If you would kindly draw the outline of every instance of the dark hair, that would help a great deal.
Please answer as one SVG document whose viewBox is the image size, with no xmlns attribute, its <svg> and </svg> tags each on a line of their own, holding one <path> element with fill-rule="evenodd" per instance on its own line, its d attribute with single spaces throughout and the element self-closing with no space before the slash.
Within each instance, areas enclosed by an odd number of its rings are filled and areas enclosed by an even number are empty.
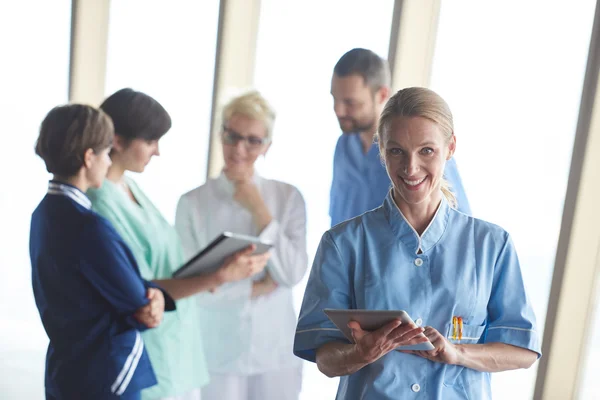
<svg viewBox="0 0 600 400">
<path fill-rule="evenodd" d="M 358 75 L 362 76 L 365 82 L 371 89 L 374 92 L 385 86 L 390 86 L 391 82 L 389 66 L 387 62 L 371 50 L 360 48 L 354 48 L 346 53 L 339 59 L 334 68 L 334 74 L 340 77 L 346 77 L 352 75 Z"/>
<path fill-rule="evenodd" d="M 127 140 L 137 139 L 152 140 L 159 140 L 171 127 L 171 119 L 168 113 L 160 103 L 150 96 L 144 93 L 125 88 L 118 91 L 107 98 L 99 107 L 110 116 L 113 122 L 115 130 L 115 134 Z"/>
<path fill-rule="evenodd" d="M 103 112 L 90 106 L 77 104 L 54 107 L 43 120 L 35 147 L 35 153 L 44 160 L 47 171 L 60 177 L 70 177 L 77 174 L 84 164 L 84 153 L 91 148 L 96 154 L 112 145 L 114 133 L 113 125 L 109 117 Z"/>
</svg>

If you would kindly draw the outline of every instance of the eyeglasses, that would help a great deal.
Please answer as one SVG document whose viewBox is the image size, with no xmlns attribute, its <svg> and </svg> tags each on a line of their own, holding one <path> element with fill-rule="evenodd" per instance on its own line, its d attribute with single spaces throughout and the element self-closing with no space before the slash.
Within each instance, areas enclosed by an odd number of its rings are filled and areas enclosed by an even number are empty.
<svg viewBox="0 0 600 400">
<path fill-rule="evenodd" d="M 223 127 L 223 140 L 225 144 L 235 146 L 241 141 L 245 141 L 245 147 L 249 150 L 257 150 L 265 144 L 269 143 L 269 137 L 261 138 L 254 136 L 250 136 L 246 137 L 224 126 Z"/>
</svg>

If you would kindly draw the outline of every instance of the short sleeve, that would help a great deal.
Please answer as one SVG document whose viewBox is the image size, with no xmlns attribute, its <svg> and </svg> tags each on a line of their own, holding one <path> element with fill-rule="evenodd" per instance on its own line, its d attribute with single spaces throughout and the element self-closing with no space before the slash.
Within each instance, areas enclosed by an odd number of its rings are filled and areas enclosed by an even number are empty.
<svg viewBox="0 0 600 400">
<path fill-rule="evenodd" d="M 339 184 L 340 178 L 339 173 L 344 169 L 338 164 L 342 163 L 341 158 L 343 144 L 342 144 L 345 139 L 345 135 L 341 135 L 337 142 L 334 154 L 332 166 L 333 173 L 332 174 L 332 180 L 330 190 L 330 196 L 329 215 L 331 219 L 331 227 L 343 221 L 343 218 L 341 217 L 339 208 L 340 206 L 339 198 L 344 195 L 340 191 Z"/>
<path fill-rule="evenodd" d="M 339 250 L 331 237 L 330 233 L 326 231 L 320 243 L 307 284 L 295 335 L 294 348 L 294 354 L 306 360 L 314 362 L 316 358 L 316 350 L 327 342 L 336 341 L 349 343 L 343 334 L 329 319 L 323 311 L 325 308 L 342 309 L 350 309 L 352 305 L 349 266 L 345 263 Z"/>
<path fill-rule="evenodd" d="M 500 342 L 531 350 L 538 353 L 538 359 L 541 355 L 541 345 L 535 317 L 531 304 L 528 298 L 520 267 L 519 261 L 511 238 L 507 235 L 504 245 L 500 252 L 495 265 L 491 296 L 488 305 L 488 321 L 485 336 L 485 343 Z"/>
</svg>

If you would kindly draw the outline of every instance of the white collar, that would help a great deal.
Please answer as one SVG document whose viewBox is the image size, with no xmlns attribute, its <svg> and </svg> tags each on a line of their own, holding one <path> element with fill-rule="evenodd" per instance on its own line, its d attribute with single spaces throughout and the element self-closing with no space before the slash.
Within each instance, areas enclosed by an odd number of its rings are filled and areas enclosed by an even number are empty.
<svg viewBox="0 0 600 400">
<path fill-rule="evenodd" d="M 91 209 L 92 204 L 90 200 L 82 191 L 71 185 L 54 181 L 50 181 L 48 185 L 48 194 L 58 195 L 62 195 L 68 197 L 79 204 L 87 209 Z"/>
</svg>

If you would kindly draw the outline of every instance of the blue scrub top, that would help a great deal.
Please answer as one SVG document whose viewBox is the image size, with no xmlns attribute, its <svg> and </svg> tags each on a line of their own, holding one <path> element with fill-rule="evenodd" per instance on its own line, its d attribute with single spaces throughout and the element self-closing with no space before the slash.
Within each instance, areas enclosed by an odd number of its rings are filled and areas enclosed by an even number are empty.
<svg viewBox="0 0 600 400">
<path fill-rule="evenodd" d="M 339 138 L 334 154 L 333 177 L 330 195 L 330 207 L 331 227 L 341 222 L 359 215 L 367 211 L 380 206 L 391 186 L 390 180 L 380 155 L 378 143 L 374 143 L 365 155 L 359 134 L 344 134 Z M 459 211 L 470 215 L 471 211 L 455 160 L 451 158 L 446 164 L 445 177 L 457 199 Z"/>
<path fill-rule="evenodd" d="M 528 349 L 542 355 L 534 314 L 526 292 L 515 248 L 507 232 L 495 225 L 466 215 L 454 209 L 443 199 L 434 218 L 420 238 L 394 203 L 391 191 L 381 207 L 339 225 L 326 232 L 321 241 L 306 288 L 295 337 L 294 351 L 296 356 L 315 362 L 316 349 L 330 341 L 349 343 L 323 312 L 323 308 L 346 309 L 406 310 L 413 320 L 435 328 L 452 342 L 466 344 L 500 342 Z M 490 374 L 458 366 L 436 363 L 418 356 L 394 351 L 351 375 L 341 377 L 336 399 L 476 399 L 491 398 Z M 462 341 L 452 340 L 452 316 L 462 317 L 464 322 Z"/>
</svg>

